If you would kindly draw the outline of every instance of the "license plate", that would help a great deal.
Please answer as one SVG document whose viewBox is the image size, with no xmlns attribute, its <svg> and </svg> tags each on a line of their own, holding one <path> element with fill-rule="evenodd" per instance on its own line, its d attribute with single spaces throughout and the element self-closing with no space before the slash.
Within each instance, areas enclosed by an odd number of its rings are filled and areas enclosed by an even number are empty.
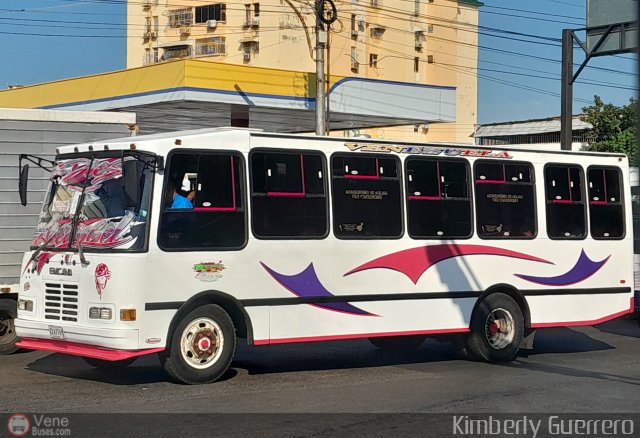
<svg viewBox="0 0 640 438">
<path fill-rule="evenodd" d="M 59 326 L 49 325 L 49 331 L 51 340 L 52 339 L 64 339 L 64 331 L 62 326 Z"/>
</svg>

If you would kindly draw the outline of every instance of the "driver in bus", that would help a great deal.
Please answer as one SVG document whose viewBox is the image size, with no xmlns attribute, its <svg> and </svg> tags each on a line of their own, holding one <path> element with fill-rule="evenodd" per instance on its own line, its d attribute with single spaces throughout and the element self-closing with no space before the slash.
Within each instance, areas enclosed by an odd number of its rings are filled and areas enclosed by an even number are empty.
<svg viewBox="0 0 640 438">
<path fill-rule="evenodd" d="M 171 186 L 172 186 L 172 203 L 170 208 L 175 209 L 193 209 L 193 200 L 195 197 L 195 190 L 192 190 L 191 186 L 191 182 L 185 173 L 181 186 L 181 190 L 178 192 L 178 182 L 174 181 Z M 186 196 L 182 196 L 181 192 L 186 194 Z"/>
</svg>

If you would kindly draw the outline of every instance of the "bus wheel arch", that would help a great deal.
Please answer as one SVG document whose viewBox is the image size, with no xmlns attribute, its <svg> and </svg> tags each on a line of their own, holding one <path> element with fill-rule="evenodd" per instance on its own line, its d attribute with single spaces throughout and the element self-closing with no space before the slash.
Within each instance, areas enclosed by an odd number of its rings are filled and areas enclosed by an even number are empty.
<svg viewBox="0 0 640 438">
<path fill-rule="evenodd" d="M 208 290 L 196 294 L 183 304 L 178 310 L 171 321 L 167 335 L 167 343 L 166 347 L 168 350 L 171 346 L 172 335 L 180 322 L 184 317 L 197 308 L 209 304 L 218 305 L 228 314 L 232 321 L 236 331 L 236 335 L 240 338 L 244 338 L 250 345 L 253 341 L 253 331 L 251 322 L 249 316 L 241 303 L 236 299 L 230 295 L 220 291 L 214 290 Z"/>
<path fill-rule="evenodd" d="M 514 299 L 520 308 L 524 319 L 524 323 L 525 333 L 531 328 L 531 317 L 529 305 L 523 293 L 513 286 L 508 284 L 496 284 L 486 289 L 480 296 L 476 302 L 473 310 L 488 296 L 494 293 L 504 293 Z"/>
</svg>

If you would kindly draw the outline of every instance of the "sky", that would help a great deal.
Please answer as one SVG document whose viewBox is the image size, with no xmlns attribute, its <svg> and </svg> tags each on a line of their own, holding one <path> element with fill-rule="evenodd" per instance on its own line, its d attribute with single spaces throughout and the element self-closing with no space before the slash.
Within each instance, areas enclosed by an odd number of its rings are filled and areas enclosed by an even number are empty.
<svg viewBox="0 0 640 438">
<path fill-rule="evenodd" d="M 585 26 L 586 0 L 484 0 L 485 6 L 480 8 L 480 24 L 478 78 L 478 123 L 486 123 L 556 116 L 560 114 L 560 39 L 563 28 L 579 29 Z M 0 81 L 0 88 L 15 84 L 25 85 L 122 69 L 125 65 L 125 33 L 126 9 L 123 0 L 0 0 Z M 574 88 L 574 114 L 594 100 L 593 95 L 600 95 L 605 102 L 623 106 L 635 93 L 636 55 L 626 54 L 593 58 L 580 76 Z M 575 50 L 574 61 L 579 64 L 585 58 L 581 50 Z"/>
</svg>

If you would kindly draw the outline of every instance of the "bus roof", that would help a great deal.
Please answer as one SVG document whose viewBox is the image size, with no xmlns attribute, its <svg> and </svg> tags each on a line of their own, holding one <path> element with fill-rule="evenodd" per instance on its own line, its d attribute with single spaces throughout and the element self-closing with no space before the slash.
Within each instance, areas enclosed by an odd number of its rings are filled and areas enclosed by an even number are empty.
<svg viewBox="0 0 640 438">
<path fill-rule="evenodd" d="M 155 148 L 149 143 L 180 144 L 182 140 L 192 137 L 213 137 L 223 136 L 230 139 L 243 140 L 249 145 L 251 138 L 270 138 L 295 139 L 307 141 L 315 141 L 388 145 L 409 146 L 424 146 L 438 148 L 447 148 L 479 150 L 507 151 L 564 155 L 598 156 L 609 157 L 626 157 L 626 154 L 585 151 L 568 151 L 541 149 L 531 149 L 508 145 L 500 146 L 487 146 L 456 143 L 414 142 L 403 140 L 379 139 L 364 137 L 335 137 L 298 134 L 275 133 L 262 131 L 258 129 L 231 127 L 220 127 L 192 130 L 176 131 L 147 135 L 139 135 L 76 145 L 67 145 L 59 147 L 57 151 L 60 154 L 106 150 L 128 150 L 133 148 L 153 152 Z M 284 148 L 288 146 L 283 144 L 277 147 Z"/>
</svg>

